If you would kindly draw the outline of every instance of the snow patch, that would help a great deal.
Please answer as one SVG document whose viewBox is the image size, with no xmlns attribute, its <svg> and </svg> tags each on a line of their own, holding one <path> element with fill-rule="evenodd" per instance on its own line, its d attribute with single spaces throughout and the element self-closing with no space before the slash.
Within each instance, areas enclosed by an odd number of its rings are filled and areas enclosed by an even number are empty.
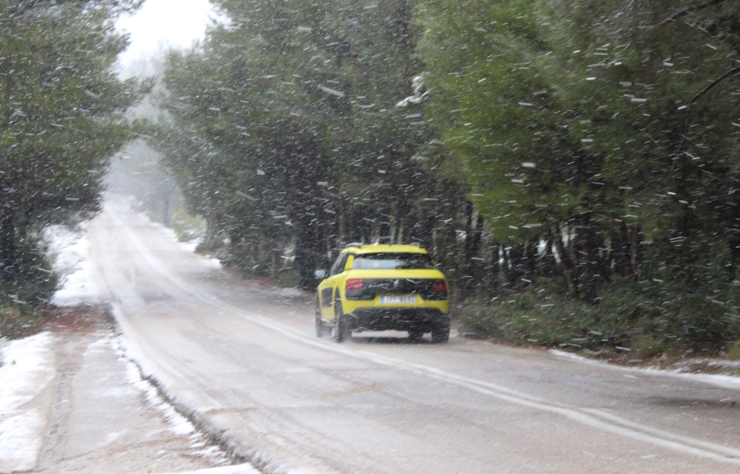
<svg viewBox="0 0 740 474">
<path fill-rule="evenodd" d="M 51 303 L 57 306 L 67 307 L 79 305 L 84 303 L 97 304 L 102 302 L 100 286 L 96 283 L 94 267 L 90 254 L 90 244 L 88 239 L 86 226 L 82 225 L 79 230 L 75 231 L 63 226 L 51 226 L 45 232 L 45 237 L 55 258 L 54 265 L 55 271 L 61 275 L 63 279 L 62 287 L 52 296 Z"/>
<path fill-rule="evenodd" d="M 655 375 L 669 376 L 702 382 L 723 388 L 736 389 L 740 389 L 740 376 L 725 375 L 681 372 L 681 369 L 673 370 L 665 370 L 653 367 L 644 368 L 634 367 L 624 367 L 616 365 L 608 364 L 609 366 L 619 370 Z M 554 349 L 550 349 L 549 352 L 556 356 L 575 360 L 586 363 L 603 363 L 572 353 Z M 734 367 L 734 364 L 730 363 L 729 365 Z"/>
<path fill-rule="evenodd" d="M 213 468 L 194 471 L 181 472 L 178 474 L 260 474 L 255 468 L 248 464 L 244 464 L 242 465 L 236 465 L 219 467 Z M 300 474 L 300 472 L 295 470 L 291 470 L 290 474 Z"/>
<path fill-rule="evenodd" d="M 645 369 L 635 369 L 638 370 L 653 374 L 668 375 L 679 378 L 701 382 L 723 388 L 736 389 L 740 389 L 740 377 L 728 375 L 693 373 L 686 373 L 678 371 L 667 371 L 655 368 L 647 368 Z"/>
<path fill-rule="evenodd" d="M 150 406 L 161 412 L 163 416 L 171 426 L 170 431 L 177 435 L 188 435 L 196 432 L 195 427 L 184 417 L 177 412 L 174 407 L 164 400 L 160 395 L 156 387 L 148 381 L 143 379 L 139 369 L 130 359 L 127 364 L 127 376 L 132 385 L 137 389 L 143 392 Z"/>
<path fill-rule="evenodd" d="M 184 242 L 179 240 L 176 233 L 173 229 L 158 222 L 152 221 L 145 213 L 139 213 L 139 216 L 149 224 L 158 228 L 174 242 L 184 250 L 191 253 L 195 253 L 197 245 L 198 245 L 202 239 L 198 238 L 188 242 Z M 202 260 L 203 264 L 215 269 L 223 269 L 222 265 L 219 259 L 215 258 L 206 258 Z"/>
<path fill-rule="evenodd" d="M 558 350 L 556 349 L 550 349 L 549 351 L 550 353 L 559 357 L 568 358 L 581 361 L 589 361 L 591 360 L 584 357 L 570 352 Z"/>
<path fill-rule="evenodd" d="M 304 296 L 305 292 L 297 288 L 278 288 L 270 292 L 277 296 L 286 297 L 299 297 Z"/>
<path fill-rule="evenodd" d="M 198 450 L 191 454 L 203 458 L 211 459 L 215 463 L 224 463 L 228 461 L 228 455 L 218 446 L 211 444 L 201 432 L 186 418 L 177 411 L 174 406 L 164 399 L 160 394 L 158 389 L 150 382 L 142 377 L 142 373 L 140 369 L 128 355 L 124 338 L 121 336 L 117 338 L 116 348 L 127 361 L 127 376 L 129 381 L 134 387 L 143 392 L 150 406 L 159 411 L 170 426 L 169 431 L 178 436 L 185 436 L 189 435 L 192 442 L 191 447 Z M 250 473 L 258 471 L 243 470 L 238 472 Z M 209 469 L 203 472 L 211 472 Z"/>
<path fill-rule="evenodd" d="M 44 332 L 25 339 L 8 342 L 1 347 L 0 386 L 0 472 L 11 472 L 32 470 L 36 467 L 38 455 L 41 448 L 41 433 L 45 426 L 45 400 L 39 396 L 47 385 L 53 382 L 55 372 L 54 361 L 51 357 L 49 349 L 54 339 L 50 333 Z"/>
</svg>

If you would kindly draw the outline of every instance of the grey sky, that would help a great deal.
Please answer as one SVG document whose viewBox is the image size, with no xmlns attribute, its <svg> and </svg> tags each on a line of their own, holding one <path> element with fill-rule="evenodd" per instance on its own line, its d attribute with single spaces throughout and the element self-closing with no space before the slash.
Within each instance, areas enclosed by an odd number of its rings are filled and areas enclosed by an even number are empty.
<svg viewBox="0 0 740 474">
<path fill-rule="evenodd" d="M 209 16 L 213 16 L 211 6 L 208 0 L 147 0 L 142 8 L 134 15 L 120 18 L 117 24 L 118 29 L 131 33 L 131 43 L 128 49 L 118 57 L 125 74 L 134 63 L 163 49 L 169 47 L 185 48 L 191 46 L 194 40 L 203 38 L 207 26 L 210 22 Z"/>
</svg>

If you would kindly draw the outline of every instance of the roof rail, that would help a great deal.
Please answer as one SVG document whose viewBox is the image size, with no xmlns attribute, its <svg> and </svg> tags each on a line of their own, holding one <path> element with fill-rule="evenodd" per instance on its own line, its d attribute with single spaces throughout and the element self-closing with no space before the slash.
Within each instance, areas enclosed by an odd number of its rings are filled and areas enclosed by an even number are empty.
<svg viewBox="0 0 740 474">
<path fill-rule="evenodd" d="M 354 243 L 350 243 L 346 244 L 346 247 L 360 247 L 364 244 L 360 242 L 352 242 Z"/>
</svg>

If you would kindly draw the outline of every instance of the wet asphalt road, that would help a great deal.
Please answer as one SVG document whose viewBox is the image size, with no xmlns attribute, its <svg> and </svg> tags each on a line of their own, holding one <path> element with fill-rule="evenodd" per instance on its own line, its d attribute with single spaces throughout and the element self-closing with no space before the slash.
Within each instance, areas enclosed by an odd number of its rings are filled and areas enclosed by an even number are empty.
<svg viewBox="0 0 740 474">
<path fill-rule="evenodd" d="M 410 343 L 402 333 L 390 333 L 378 339 L 358 333 L 346 344 L 315 336 L 312 299 L 241 280 L 177 244 L 171 236 L 118 201 L 110 201 L 90 229 L 91 250 L 131 353 L 172 399 L 205 429 L 267 472 L 360 473 L 512 473 L 551 472 L 740 473 L 740 389 L 673 374 L 642 371 L 575 360 L 540 351 L 504 347 L 452 335 L 449 344 Z"/>
</svg>

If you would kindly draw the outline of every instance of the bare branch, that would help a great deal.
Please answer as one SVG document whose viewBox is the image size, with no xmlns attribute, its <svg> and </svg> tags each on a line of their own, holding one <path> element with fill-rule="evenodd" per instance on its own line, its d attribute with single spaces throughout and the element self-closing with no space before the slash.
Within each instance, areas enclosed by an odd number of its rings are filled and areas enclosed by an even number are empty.
<svg viewBox="0 0 740 474">
<path fill-rule="evenodd" d="M 717 5 L 724 2 L 726 0 L 712 0 L 704 4 L 678 11 L 663 21 L 661 22 L 659 26 L 663 26 L 695 12 L 709 7 Z"/>
<path fill-rule="evenodd" d="M 732 76 L 740 74 L 740 67 L 736 67 L 726 72 L 719 77 L 710 84 L 703 90 L 695 96 L 691 101 L 693 103 L 721 82 L 727 78 Z"/>
</svg>

